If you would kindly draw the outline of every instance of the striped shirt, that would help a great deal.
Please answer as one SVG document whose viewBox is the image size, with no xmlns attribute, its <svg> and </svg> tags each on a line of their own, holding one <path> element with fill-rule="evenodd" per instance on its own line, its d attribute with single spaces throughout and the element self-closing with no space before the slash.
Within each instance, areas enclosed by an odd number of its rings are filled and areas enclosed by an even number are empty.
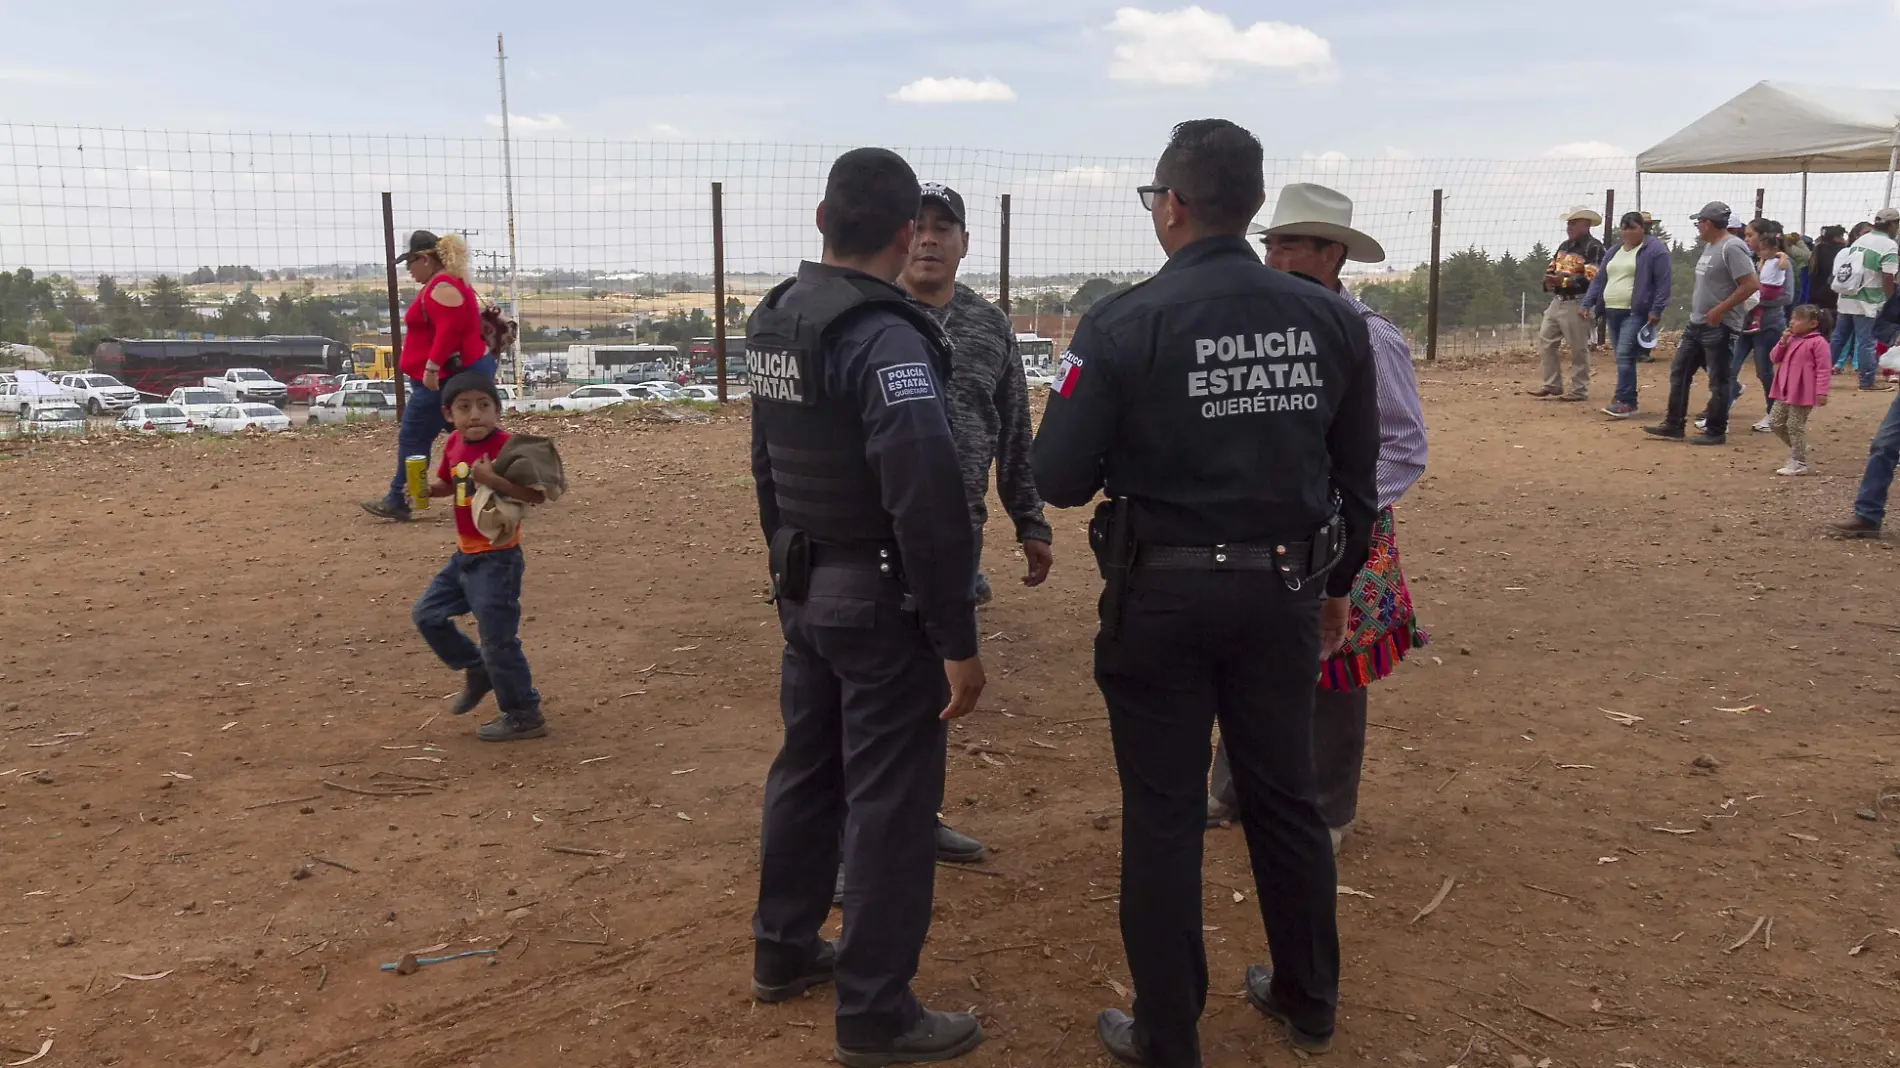
<svg viewBox="0 0 1900 1068">
<path fill-rule="evenodd" d="M 1410 350 L 1401 332 L 1342 287 L 1339 295 L 1362 316 L 1368 327 L 1375 359 L 1381 446 L 1376 466 L 1376 483 L 1380 508 L 1391 508 L 1422 475 L 1426 466 L 1428 446 L 1422 406 L 1413 372 Z"/>
</svg>

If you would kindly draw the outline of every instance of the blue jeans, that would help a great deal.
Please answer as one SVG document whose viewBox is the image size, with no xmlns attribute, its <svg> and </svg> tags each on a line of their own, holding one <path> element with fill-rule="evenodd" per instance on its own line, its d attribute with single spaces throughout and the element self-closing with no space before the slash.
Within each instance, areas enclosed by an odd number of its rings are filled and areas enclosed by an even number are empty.
<svg viewBox="0 0 1900 1068">
<path fill-rule="evenodd" d="M 1766 307 L 1761 309 L 1761 329 L 1753 334 L 1737 334 L 1731 366 L 1731 402 L 1740 395 L 1740 374 L 1751 353 L 1754 357 L 1758 379 L 1762 385 L 1762 393 L 1765 410 L 1772 409 L 1772 402 L 1768 398 L 1774 379 L 1774 369 L 1770 354 L 1787 326 L 1787 307 Z"/>
<path fill-rule="evenodd" d="M 1865 315 L 1851 315 L 1842 313 L 1837 316 L 1837 324 L 1831 339 L 1831 350 L 1836 368 L 1849 364 L 1856 368 L 1860 386 L 1874 385 L 1879 360 L 1874 350 L 1872 334 L 1873 318 Z"/>
<path fill-rule="evenodd" d="M 1877 429 L 1870 446 L 1869 459 L 1855 500 L 1854 513 L 1858 517 L 1877 527 L 1883 523 L 1888 493 L 1894 478 L 1896 463 L 1900 461 L 1900 396 L 1897 396 Z"/>
<path fill-rule="evenodd" d="M 405 460 L 410 455 L 430 456 L 436 438 L 452 428 L 443 416 L 439 392 L 426 389 L 419 380 L 411 378 L 408 382 L 403 415 L 398 431 L 398 453 L 393 476 L 384 501 L 394 509 L 406 513 L 411 506 L 408 496 Z M 492 378 L 496 374 L 497 362 L 494 356 L 488 355 L 463 369 L 482 373 Z"/>
<path fill-rule="evenodd" d="M 525 559 L 519 546 L 475 554 L 455 553 L 414 604 L 411 619 L 439 659 L 450 668 L 463 671 L 479 666 L 485 669 L 502 713 L 510 718 L 533 723 L 541 718 L 540 697 L 532 684 L 530 670 L 518 636 L 520 617 L 520 591 Z M 464 634 L 453 618 L 465 614 L 474 616 L 480 637 L 479 647 Z"/>
<path fill-rule="evenodd" d="M 1682 431 L 1686 422 L 1689 390 L 1696 371 L 1707 370 L 1710 394 L 1707 410 L 1706 433 L 1716 436 L 1726 435 L 1730 405 L 1729 378 L 1735 333 L 1724 326 L 1692 323 L 1684 328 L 1670 371 L 1670 393 L 1663 426 L 1675 432 Z"/>
<path fill-rule="evenodd" d="M 1626 309 L 1607 309 L 1607 335 L 1613 346 L 1616 369 L 1616 381 L 1612 401 L 1633 407 L 1637 405 L 1638 390 L 1635 364 L 1643 350 L 1637 343 L 1637 336 L 1647 321 L 1645 317 L 1633 315 Z"/>
</svg>

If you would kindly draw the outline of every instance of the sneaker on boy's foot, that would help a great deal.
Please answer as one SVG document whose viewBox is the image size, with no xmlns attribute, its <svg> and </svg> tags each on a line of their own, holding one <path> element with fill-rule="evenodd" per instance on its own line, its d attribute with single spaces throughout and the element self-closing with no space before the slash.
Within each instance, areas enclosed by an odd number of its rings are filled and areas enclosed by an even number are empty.
<svg viewBox="0 0 1900 1068">
<path fill-rule="evenodd" d="M 1614 402 L 1608 407 L 1601 409 L 1602 413 L 1612 418 L 1619 419 L 1627 419 L 1639 413 L 1637 406 L 1623 402 Z"/>
<path fill-rule="evenodd" d="M 492 686 L 484 666 L 478 665 L 465 670 L 465 689 L 455 698 L 450 710 L 453 715 L 464 715 L 477 707 L 488 694 L 492 692 Z"/>
<path fill-rule="evenodd" d="M 540 738 L 546 735 L 545 721 L 538 716 L 532 719 L 525 719 L 505 714 L 480 725 L 477 730 L 477 737 L 482 741 L 500 742 Z"/>
<path fill-rule="evenodd" d="M 1772 432 L 1771 416 L 1764 416 L 1763 418 L 1752 425 L 1751 429 L 1756 432 L 1763 433 Z"/>
<path fill-rule="evenodd" d="M 1706 430 L 1708 420 L 1706 415 L 1701 415 L 1696 418 L 1694 425 L 1699 430 Z"/>
<path fill-rule="evenodd" d="M 1781 468 L 1776 471 L 1777 475 L 1792 476 L 1806 475 L 1810 472 L 1806 463 L 1791 460 Z"/>
</svg>

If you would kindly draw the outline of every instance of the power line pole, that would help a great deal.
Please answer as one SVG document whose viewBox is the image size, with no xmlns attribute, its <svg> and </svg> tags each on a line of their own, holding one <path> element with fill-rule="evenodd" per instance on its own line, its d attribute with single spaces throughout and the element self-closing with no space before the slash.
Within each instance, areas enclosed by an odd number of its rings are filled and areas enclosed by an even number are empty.
<svg viewBox="0 0 1900 1068">
<path fill-rule="evenodd" d="M 519 322 L 518 279 L 518 266 L 513 182 L 512 175 L 512 150 L 510 137 L 505 65 L 506 60 L 502 33 L 497 33 L 497 59 L 500 94 L 509 262 L 509 318 Z M 518 335 L 512 346 L 510 355 L 514 370 L 514 384 L 520 389 L 522 382 Z"/>
</svg>

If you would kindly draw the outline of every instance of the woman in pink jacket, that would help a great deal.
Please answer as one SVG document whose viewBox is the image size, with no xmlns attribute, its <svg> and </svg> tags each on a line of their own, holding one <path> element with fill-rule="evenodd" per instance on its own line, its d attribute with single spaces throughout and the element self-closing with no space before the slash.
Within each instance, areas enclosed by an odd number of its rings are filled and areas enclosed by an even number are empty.
<svg viewBox="0 0 1900 1068">
<path fill-rule="evenodd" d="M 1770 429 L 1791 448 L 1790 460 L 1776 473 L 1791 476 L 1808 474 L 1806 425 L 1813 407 L 1826 406 L 1832 367 L 1828 341 L 1818 332 L 1819 314 L 1815 305 L 1805 304 L 1792 309 L 1787 330 L 1770 355 L 1775 370 L 1770 396 L 1774 406 L 1769 419 Z"/>
</svg>

